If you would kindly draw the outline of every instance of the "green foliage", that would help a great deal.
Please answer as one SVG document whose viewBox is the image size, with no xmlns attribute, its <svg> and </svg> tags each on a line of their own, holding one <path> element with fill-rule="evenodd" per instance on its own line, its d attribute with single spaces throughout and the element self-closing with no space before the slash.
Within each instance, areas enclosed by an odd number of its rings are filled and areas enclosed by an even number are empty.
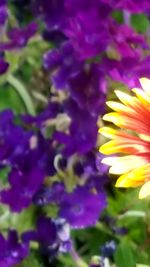
<svg viewBox="0 0 150 267">
<path fill-rule="evenodd" d="M 36 220 L 36 216 L 37 212 L 34 206 L 30 206 L 30 207 L 24 210 L 20 213 L 15 213 L 10 215 L 10 226 L 13 228 L 17 228 L 17 230 L 21 233 L 35 228 Z"/>
<path fill-rule="evenodd" d="M 108 214 L 116 220 L 116 227 L 124 227 L 128 230 L 124 237 L 114 233 L 107 224 L 101 223 L 97 224 L 97 229 L 101 229 L 102 232 L 105 233 L 105 239 L 107 236 L 107 240 L 113 239 L 117 241 L 118 247 L 115 256 L 115 261 L 117 266 L 126 267 L 127 265 L 132 267 L 136 266 L 136 263 L 140 263 L 147 264 L 150 262 L 150 247 L 148 242 L 149 238 L 149 228 L 148 224 L 150 216 L 149 212 L 149 208 L 150 204 L 148 198 L 142 201 L 138 199 L 138 189 L 118 190 L 114 190 L 113 194 L 109 195 L 107 208 L 105 212 L 106 216 Z M 140 248 L 140 254 L 138 252 Z M 126 260 L 128 256 L 129 260 Z M 121 265 L 121 260 L 123 262 Z"/>
<path fill-rule="evenodd" d="M 117 10 L 113 11 L 112 15 L 115 20 L 119 23 L 123 23 L 123 13 L 120 11 L 115 11 Z"/>
<path fill-rule="evenodd" d="M 76 267 L 76 263 L 73 262 L 71 256 L 66 254 L 62 255 L 60 255 L 58 259 L 59 259 L 59 263 L 58 263 L 57 267 L 63 267 L 61 266 L 66 267 Z"/>
<path fill-rule="evenodd" d="M 123 239 L 119 245 L 116 252 L 114 257 L 115 259 L 116 267 L 135 267 L 136 265 L 135 258 L 131 245 L 129 241 L 125 239 Z"/>
<path fill-rule="evenodd" d="M 149 20 L 147 16 L 143 14 L 135 14 L 133 15 L 132 15 L 131 19 L 131 23 L 133 27 L 136 31 L 140 33 L 144 33 L 148 30 L 149 26 Z"/>
<path fill-rule="evenodd" d="M 20 113 L 25 112 L 25 108 L 23 102 L 18 93 L 14 89 L 11 85 L 7 84 L 0 86 L 0 111 L 4 110 L 5 109 L 11 109 L 17 113 Z"/>
<path fill-rule="evenodd" d="M 52 218 L 56 218 L 58 213 L 58 207 L 55 205 L 54 205 L 50 204 L 52 205 L 47 205 L 43 207 L 43 210 L 44 212 L 47 216 Z"/>
<path fill-rule="evenodd" d="M 0 184 L 3 185 L 7 184 L 7 180 L 9 171 L 10 171 L 10 167 L 6 167 L 2 169 L 0 169 Z"/>
<path fill-rule="evenodd" d="M 35 207 L 31 206 L 20 213 L 14 213 L 10 212 L 9 208 L 5 205 L 1 205 L 0 208 L 0 231 L 5 231 L 5 230 L 10 228 L 13 229 L 17 229 L 18 232 L 21 233 L 25 231 L 30 230 L 35 228 L 37 211 L 36 211 Z"/>
<path fill-rule="evenodd" d="M 37 257 L 38 256 L 34 253 L 31 253 L 29 257 L 28 257 L 20 264 L 15 267 L 43 267 L 43 265 L 42 265 Z"/>
</svg>

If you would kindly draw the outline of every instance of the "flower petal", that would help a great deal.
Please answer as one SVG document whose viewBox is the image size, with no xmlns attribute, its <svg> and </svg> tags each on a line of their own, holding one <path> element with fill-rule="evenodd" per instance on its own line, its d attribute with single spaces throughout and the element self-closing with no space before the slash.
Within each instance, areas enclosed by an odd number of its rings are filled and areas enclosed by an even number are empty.
<svg viewBox="0 0 150 267">
<path fill-rule="evenodd" d="M 150 95 L 150 80 L 144 77 L 142 78 L 140 78 L 140 83 L 143 89 L 149 97 Z"/>
<path fill-rule="evenodd" d="M 139 199 L 142 199 L 147 197 L 150 196 L 150 181 L 149 181 L 145 183 L 141 188 L 139 192 Z"/>
<path fill-rule="evenodd" d="M 107 157 L 102 160 L 102 164 L 103 163 L 110 166 L 112 167 L 109 169 L 109 173 L 114 174 L 123 174 L 128 172 L 132 170 L 141 166 L 146 163 L 146 160 L 141 157 L 134 155 L 127 155 L 129 156 L 115 157 Z"/>
</svg>

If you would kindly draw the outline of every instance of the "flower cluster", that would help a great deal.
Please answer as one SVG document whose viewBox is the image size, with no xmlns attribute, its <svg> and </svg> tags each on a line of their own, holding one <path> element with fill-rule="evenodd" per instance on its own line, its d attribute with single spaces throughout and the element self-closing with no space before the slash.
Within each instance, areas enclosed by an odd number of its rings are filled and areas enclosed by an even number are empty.
<svg viewBox="0 0 150 267">
<path fill-rule="evenodd" d="M 11 110 L 6 110 L 0 113 L 1 123 L 0 146 L 1 150 L 0 157 L 0 171 L 6 170 L 7 179 L 3 183 L 0 193 L 1 203 L 9 206 L 11 212 L 20 213 L 26 210 L 30 210 L 31 205 L 39 209 L 40 214 L 47 214 L 47 209 L 56 208 L 56 215 L 58 219 L 51 222 L 51 218 L 47 217 L 41 217 L 40 222 L 37 221 L 37 230 L 23 233 L 23 242 L 27 250 L 27 255 L 29 251 L 30 241 L 38 242 L 42 256 L 44 252 L 50 258 L 54 256 L 59 252 L 67 252 L 71 247 L 70 235 L 66 240 L 59 238 L 59 224 L 66 222 L 72 228 L 83 228 L 95 224 L 97 221 L 101 212 L 106 207 L 106 196 L 103 190 L 103 186 L 107 178 L 104 170 L 99 175 L 98 170 L 99 166 L 96 165 L 94 153 L 90 152 L 83 155 L 79 159 L 75 154 L 70 157 L 70 153 L 66 157 L 61 150 L 59 144 L 56 140 L 56 136 L 52 138 L 47 137 L 47 122 L 53 120 L 59 110 L 59 106 L 55 104 L 49 107 L 42 113 L 35 117 L 29 115 L 18 117 Z M 16 258 L 16 262 L 23 259 L 21 256 Z M 22 120 L 21 124 L 17 124 L 16 120 Z M 55 235 L 54 240 L 51 236 L 51 234 Z M 46 229 L 43 234 L 42 229 Z M 9 267 L 14 265 L 5 265 Z M 55 130 L 53 135 L 56 135 Z M 12 256 L 13 263 L 13 253 Z"/>
<path fill-rule="evenodd" d="M 34 36 L 37 31 L 38 28 L 36 23 L 32 22 L 25 26 L 20 28 L 17 24 L 17 21 L 14 26 L 10 28 L 9 25 L 9 20 L 11 15 L 10 12 L 11 12 L 8 6 L 7 0 L 1 0 L 0 3 L 0 37 L 1 35 L 0 42 L 0 75 L 4 74 L 8 69 L 9 67 L 9 63 L 5 58 L 5 53 L 8 51 L 16 52 L 16 53 L 27 45 L 29 40 Z"/>
<path fill-rule="evenodd" d="M 139 85 L 138 77 L 143 76 L 150 77 L 149 37 L 147 27 L 143 34 L 132 26 L 132 16 L 143 12 L 147 22 L 150 9 L 149 0 L 140 1 L 74 0 L 60 0 L 51 1 L 45 0 L 13 1 L 0 0 L 0 77 L 5 88 L 9 82 L 13 81 L 11 85 L 16 88 L 26 105 L 35 105 L 35 112 L 17 114 L 17 112 L 7 109 L 0 111 L 0 173 L 2 177 L 0 192 L 0 205 L 7 210 L 8 214 L 15 215 L 19 218 L 26 213 L 31 224 L 27 228 L 23 224 L 21 229 L 9 230 L 7 235 L 0 234 L 0 245 L 4 252 L 0 257 L 0 267 L 12 267 L 26 259 L 35 246 L 38 250 L 40 257 L 51 261 L 57 254 L 69 251 L 71 254 L 74 248 L 70 233 L 70 229 L 83 229 L 94 225 L 98 222 L 101 212 L 107 207 L 107 199 L 105 186 L 110 186 L 107 178 L 107 167 L 101 164 L 102 154 L 97 153 L 97 147 L 101 141 L 98 136 L 98 128 L 105 110 L 105 102 L 112 80 L 130 86 Z M 125 174 L 119 178 L 117 185 L 132 186 L 144 184 L 141 190 L 142 194 L 147 195 L 146 189 L 149 184 L 147 178 L 149 167 L 149 159 L 148 120 L 143 124 L 145 115 L 149 119 L 149 94 L 144 86 L 145 93 L 136 89 L 134 91 L 138 98 L 117 93 L 123 104 L 119 104 L 112 102 L 108 103 L 117 113 L 104 116 L 106 120 L 114 122 L 117 126 L 127 128 L 133 131 L 137 131 L 136 122 L 138 118 L 141 131 L 138 137 L 128 133 L 108 128 L 102 128 L 101 132 L 114 140 L 102 147 L 101 152 L 106 154 L 122 152 L 135 154 L 122 157 L 104 158 L 103 161 L 109 165 L 113 165 L 110 170 L 114 173 Z M 28 79 L 29 72 L 25 69 L 28 65 L 36 85 L 26 89 L 22 86 L 18 87 L 18 77 Z M 115 242 L 106 242 L 102 249 L 102 256 L 111 258 L 116 248 Z M 48 95 L 40 91 L 41 81 L 44 72 L 44 90 L 50 87 Z M 41 51 L 40 58 L 36 59 L 36 49 Z M 114 226 L 114 233 L 119 234 L 119 228 Z M 128 161 L 133 161 L 133 167 L 129 167 Z M 142 174 L 139 178 L 135 177 L 138 171 Z M 35 103 L 29 100 L 36 95 Z M 10 223 L 9 227 L 14 229 L 14 224 Z M 3 214 L 7 224 L 9 219 Z M 41 105 L 40 100 L 44 102 L 45 106 Z M 41 79 L 39 83 L 37 71 Z M 22 65 L 25 71 L 21 72 Z M 78 256 L 73 254 L 79 261 Z M 12 64 L 16 64 L 15 69 Z"/>
</svg>

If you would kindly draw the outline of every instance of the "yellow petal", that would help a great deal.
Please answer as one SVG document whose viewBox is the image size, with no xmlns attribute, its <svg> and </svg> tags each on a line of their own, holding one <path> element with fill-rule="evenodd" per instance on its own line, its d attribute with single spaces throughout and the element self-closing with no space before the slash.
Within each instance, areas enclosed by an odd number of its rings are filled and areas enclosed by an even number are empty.
<svg viewBox="0 0 150 267">
<path fill-rule="evenodd" d="M 100 133 L 106 137 L 112 139 L 114 139 L 116 137 L 118 130 L 112 129 L 114 128 L 107 127 L 103 127 L 99 129 L 99 133 Z"/>
<path fill-rule="evenodd" d="M 112 101 L 107 101 L 106 103 L 109 107 L 115 111 L 120 112 L 124 112 L 129 113 L 130 111 L 130 113 L 134 111 L 130 108 L 118 102 Z"/>
<path fill-rule="evenodd" d="M 136 88 L 132 89 L 132 90 L 136 95 L 141 102 L 145 105 L 149 105 L 150 103 L 150 98 L 143 90 Z"/>
<path fill-rule="evenodd" d="M 144 78 L 144 77 L 140 79 L 140 83 L 144 91 L 145 91 L 148 96 L 150 96 L 150 79 Z"/>
<path fill-rule="evenodd" d="M 126 179 L 121 176 L 117 181 L 115 185 L 115 187 L 123 188 L 134 187 L 140 186 L 142 183 L 143 182 L 138 182 L 134 180 L 128 179 Z"/>
<path fill-rule="evenodd" d="M 116 112 L 112 112 L 108 113 L 103 116 L 103 120 L 109 121 L 119 126 L 120 124 L 121 126 L 124 122 L 124 120 L 121 115 Z"/>
<path fill-rule="evenodd" d="M 102 145 L 99 150 L 102 154 L 108 155 L 114 153 L 126 153 L 130 154 L 137 153 L 147 153 L 149 151 L 147 147 L 146 147 L 141 144 L 134 144 L 128 141 L 120 141 L 119 139 L 117 140 L 112 140 Z"/>
<path fill-rule="evenodd" d="M 134 145 L 133 147 L 133 144 L 123 143 L 124 142 L 119 143 L 113 140 L 110 141 L 102 145 L 99 150 L 102 154 L 108 155 L 116 153 L 121 153 L 119 152 L 125 153 L 129 153 L 129 152 L 133 153 L 137 151 L 137 148 L 139 151 L 139 146 L 141 150 L 141 146 L 139 145 Z"/>
<path fill-rule="evenodd" d="M 149 125 L 142 120 L 141 122 L 140 117 L 140 113 L 133 117 L 133 115 L 131 118 L 130 114 L 120 114 L 116 112 L 111 112 L 109 113 L 104 115 L 103 118 L 105 120 L 113 123 L 117 126 L 121 128 L 123 128 L 134 131 L 139 132 L 143 134 L 147 133 L 149 129 Z"/>
<path fill-rule="evenodd" d="M 140 166 L 140 167 L 133 170 L 128 173 L 124 174 L 120 176 L 116 183 L 116 187 L 135 187 L 140 185 L 144 183 L 144 182 L 149 176 L 150 168 L 150 164 L 146 164 L 142 166 Z"/>
<path fill-rule="evenodd" d="M 146 197 L 150 196 L 150 181 L 149 181 L 145 183 L 141 188 L 139 192 L 139 199 L 142 199 Z"/>
<path fill-rule="evenodd" d="M 115 90 L 115 93 L 119 99 L 124 105 L 131 106 L 131 103 L 134 104 L 134 101 L 135 97 L 130 96 L 130 95 L 118 90 Z"/>
<path fill-rule="evenodd" d="M 135 187 L 139 186 L 143 183 L 141 182 L 136 181 L 129 179 L 127 179 L 120 177 L 117 181 L 115 185 L 115 187 L 120 187 L 122 188 Z"/>
<path fill-rule="evenodd" d="M 114 149 L 116 145 L 116 142 L 112 141 L 110 141 L 104 144 L 100 147 L 99 152 L 102 152 L 100 153 L 108 155 L 114 153 Z"/>
</svg>

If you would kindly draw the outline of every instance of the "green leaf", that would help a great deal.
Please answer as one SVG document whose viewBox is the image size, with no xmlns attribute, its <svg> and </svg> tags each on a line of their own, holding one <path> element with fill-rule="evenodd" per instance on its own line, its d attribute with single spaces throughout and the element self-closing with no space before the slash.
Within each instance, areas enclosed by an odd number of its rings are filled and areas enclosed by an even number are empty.
<svg viewBox="0 0 150 267">
<path fill-rule="evenodd" d="M 137 264 L 136 267 L 150 267 L 150 265 Z"/>
<path fill-rule="evenodd" d="M 70 255 L 68 254 L 60 254 L 58 258 L 58 259 L 60 262 L 60 267 L 76 267 L 77 266 L 75 262 L 74 263 Z"/>
<path fill-rule="evenodd" d="M 47 205 L 43 207 L 43 209 L 47 216 L 52 218 L 56 218 L 58 216 L 58 212 L 59 208 L 54 204 L 50 204 L 52 205 Z"/>
<path fill-rule="evenodd" d="M 9 75 L 7 79 L 8 82 L 12 85 L 19 95 L 23 101 L 29 114 L 34 115 L 35 115 L 35 111 L 33 102 L 31 97 L 21 81 L 18 80 L 18 79 L 11 75 Z"/>
<path fill-rule="evenodd" d="M 134 267 L 136 266 L 135 257 L 133 252 L 129 241 L 125 240 L 123 240 L 119 245 L 116 252 L 114 257 L 115 259 L 116 267 Z"/>
<path fill-rule="evenodd" d="M 11 168 L 9 167 L 5 167 L 1 169 L 0 170 L 0 185 L 2 182 L 3 185 L 7 183 L 8 173 L 9 173 Z"/>
<path fill-rule="evenodd" d="M 26 266 L 31 267 L 42 267 L 43 266 L 37 258 L 37 255 L 33 253 L 28 257 L 20 264 L 15 267 L 28 267 Z"/>
<path fill-rule="evenodd" d="M 143 14 L 136 14 L 132 15 L 131 19 L 131 23 L 134 28 L 137 32 L 143 33 L 147 31 L 149 27 L 149 21 L 147 17 Z"/>
<path fill-rule="evenodd" d="M 123 23 L 123 13 L 122 12 L 117 10 L 116 12 L 116 10 L 112 12 L 112 17 L 119 23 Z"/>
<path fill-rule="evenodd" d="M 18 94 L 14 89 L 13 87 L 8 84 L 4 85 L 6 86 L 0 86 L 0 111 L 1 111 L 8 108 L 9 109 L 11 109 L 17 113 L 25 112 L 25 108 L 22 100 Z"/>
<path fill-rule="evenodd" d="M 34 206 L 30 206 L 30 207 L 24 210 L 20 213 L 16 213 L 10 214 L 10 224 L 12 228 L 16 228 L 19 233 L 21 233 L 29 230 L 34 229 L 36 222 L 36 208 Z"/>
</svg>

